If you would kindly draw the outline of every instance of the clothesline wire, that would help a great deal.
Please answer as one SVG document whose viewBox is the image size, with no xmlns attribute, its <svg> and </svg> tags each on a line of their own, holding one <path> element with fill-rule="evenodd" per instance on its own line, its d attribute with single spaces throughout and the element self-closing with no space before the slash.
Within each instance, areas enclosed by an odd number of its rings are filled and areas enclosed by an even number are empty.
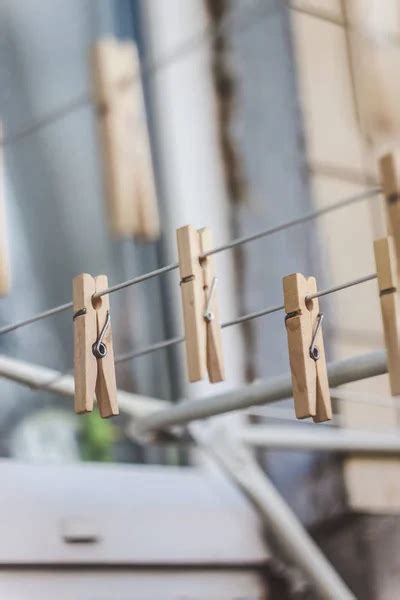
<svg viewBox="0 0 400 600">
<path fill-rule="evenodd" d="M 203 255 L 205 257 L 218 253 L 224 250 L 233 248 L 244 243 L 250 242 L 266 236 L 274 234 L 291 227 L 303 224 L 309 221 L 325 215 L 329 213 L 349 206 L 362 200 L 373 197 L 382 192 L 381 187 L 375 187 L 368 190 L 339 201 L 329 206 L 308 213 L 300 217 L 254 234 L 236 239 L 224 245 L 222 245 L 211 250 Z"/>
<path fill-rule="evenodd" d="M 255 6 L 238 12 L 240 14 L 230 13 L 217 25 L 212 23 L 208 25 L 199 32 L 182 42 L 158 59 L 152 60 L 145 57 L 142 62 L 140 72 L 131 80 L 133 84 L 141 79 L 150 79 L 156 73 L 168 67 L 184 58 L 208 40 L 212 41 L 224 32 L 229 27 L 236 25 L 242 28 L 247 28 L 256 23 L 258 17 L 266 18 L 276 12 L 262 2 Z M 0 146 L 10 145 L 53 123 L 58 121 L 82 108 L 92 105 L 94 101 L 90 92 L 84 91 L 74 98 L 40 118 L 24 126 L 19 130 L 0 139 Z"/>
<path fill-rule="evenodd" d="M 327 207 L 313 211 L 301 217 L 271 228 L 268 228 L 254 234 L 236 239 L 224 245 L 217 247 L 203 255 L 203 257 L 215 254 L 242 244 L 260 239 L 284 230 L 307 222 L 329 213 L 349 206 L 362 200 L 368 199 L 375 196 L 381 192 L 381 188 L 377 187 L 365 191 L 361 193 L 339 201 Z M 163 274 L 173 271 L 179 267 L 179 263 L 176 262 L 107 288 L 94 295 L 94 298 L 113 293 Z M 0 327 L 0 335 L 2 335 L 71 309 L 73 308 L 73 302 L 69 302 L 41 312 L 28 318 Z"/>
<path fill-rule="evenodd" d="M 185 341 L 185 336 L 176 336 L 176 337 L 160 341 L 141 349 L 131 351 L 118 355 L 114 360 L 114 364 L 120 364 L 157 351 L 177 345 Z M 284 310 L 284 305 L 276 305 L 235 318 L 233 320 L 220 324 L 223 329 L 277 312 Z M 327 288 L 307 297 L 307 299 L 311 299 L 331 294 L 369 281 L 377 278 L 377 274 L 372 274 L 364 277 L 358 278 L 340 285 Z M 44 390 L 73 372 L 73 368 L 59 375 L 44 384 L 32 386 L 35 390 Z"/>
<path fill-rule="evenodd" d="M 128 361 L 153 352 L 163 348 L 174 346 L 185 341 L 184 335 L 159 342 L 142 349 L 125 353 L 116 357 L 115 362 L 117 364 Z M 322 290 L 311 295 L 307 296 L 307 301 L 324 296 L 373 280 L 377 278 L 377 274 L 374 273 L 369 275 L 355 279 L 345 283 Z M 221 328 L 226 328 L 274 313 L 284 310 L 284 304 L 269 307 L 239 317 L 227 322 L 221 324 Z"/>
<path fill-rule="evenodd" d="M 151 60 L 145 57 L 142 62 L 141 72 L 133 78 L 132 83 L 142 78 L 148 79 L 158 72 L 177 62 L 188 55 L 206 41 L 215 39 L 235 23 L 235 19 L 239 16 L 236 25 L 246 28 L 257 22 L 258 17 L 267 18 L 276 13 L 276 8 L 268 6 L 261 2 L 254 7 L 249 8 L 238 14 L 230 13 L 218 24 L 211 23 L 202 30 L 179 44 L 168 53 L 156 60 Z M 49 112 L 44 116 L 29 123 L 13 133 L 0 139 L 0 147 L 10 145 L 63 118 L 85 107 L 93 104 L 92 94 L 87 91 L 83 91 L 63 105 Z M 339 20 L 327 14 L 323 15 L 310 11 L 288 1 L 288 10 L 303 12 L 310 15 L 327 19 L 339 25 L 343 25 Z M 390 43 L 399 46 L 399 40 L 395 37 L 390 37 L 386 35 L 385 38 L 389 38 Z M 346 24 L 347 28 L 366 34 L 357 28 L 353 28 Z M 247 19 L 252 16 L 257 18 Z"/>
</svg>

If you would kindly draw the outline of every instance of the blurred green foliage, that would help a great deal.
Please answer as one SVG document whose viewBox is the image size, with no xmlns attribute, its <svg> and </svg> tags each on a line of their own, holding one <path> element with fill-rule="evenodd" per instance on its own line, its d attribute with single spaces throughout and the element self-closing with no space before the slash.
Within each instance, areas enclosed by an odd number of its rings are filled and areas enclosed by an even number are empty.
<svg viewBox="0 0 400 600">
<path fill-rule="evenodd" d="M 112 451 L 114 442 L 118 436 L 118 431 L 111 421 L 101 418 L 96 410 L 81 417 L 80 443 L 81 455 L 82 460 L 86 461 L 109 462 L 113 461 L 113 455 Z"/>
</svg>

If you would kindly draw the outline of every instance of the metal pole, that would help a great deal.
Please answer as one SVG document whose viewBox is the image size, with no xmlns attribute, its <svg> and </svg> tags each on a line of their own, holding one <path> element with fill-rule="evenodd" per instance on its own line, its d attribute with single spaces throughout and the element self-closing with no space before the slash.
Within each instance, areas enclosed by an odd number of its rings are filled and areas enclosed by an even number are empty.
<svg viewBox="0 0 400 600">
<path fill-rule="evenodd" d="M 267 528 L 273 535 L 281 549 L 289 560 L 300 568 L 315 589 L 318 598 L 334 600 L 356 600 L 354 595 L 309 535 L 289 506 L 259 466 L 249 450 L 236 438 L 230 435 L 226 426 L 214 429 L 210 435 L 210 428 L 194 423 L 190 425 L 190 433 L 197 443 L 207 451 L 218 462 L 225 472 L 240 488 L 256 507 Z"/>
<path fill-rule="evenodd" d="M 400 433 L 390 431 L 379 433 L 368 431 L 328 428 L 315 428 L 304 425 L 295 427 L 253 425 L 244 427 L 239 431 L 239 437 L 243 442 L 252 446 L 259 446 L 271 449 L 284 449 L 321 450 L 341 452 L 347 452 L 400 453 Z"/>
<path fill-rule="evenodd" d="M 247 408 L 254 405 L 269 404 L 292 396 L 292 387 L 290 373 L 275 377 L 263 382 L 256 382 L 233 391 L 201 399 L 186 401 L 161 411 L 156 412 L 138 420 L 135 425 L 138 436 L 151 432 L 176 425 L 183 425 L 195 420 L 202 419 L 228 412 Z M 386 354 L 383 350 L 346 359 L 335 361 L 328 364 L 328 374 L 331 387 L 335 387 L 347 383 L 387 373 Z"/>
<path fill-rule="evenodd" d="M 34 390 L 37 388 L 64 396 L 74 398 L 74 379 L 72 375 L 63 375 L 58 371 L 40 366 L 34 364 L 0 355 L 0 376 L 32 388 Z M 134 418 L 140 418 L 158 409 L 159 410 L 169 405 L 167 402 L 150 397 L 130 393 L 118 390 L 118 401 L 120 408 Z"/>
</svg>

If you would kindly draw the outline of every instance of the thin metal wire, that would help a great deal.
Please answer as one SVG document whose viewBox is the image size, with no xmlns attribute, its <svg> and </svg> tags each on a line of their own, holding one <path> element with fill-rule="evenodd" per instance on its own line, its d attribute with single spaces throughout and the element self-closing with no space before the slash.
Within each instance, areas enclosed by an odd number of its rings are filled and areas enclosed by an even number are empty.
<svg viewBox="0 0 400 600">
<path fill-rule="evenodd" d="M 276 13 L 276 8 L 266 6 L 263 2 L 253 8 L 247 8 L 241 15 L 233 14 L 227 15 L 223 21 L 217 25 L 211 24 L 206 27 L 200 32 L 179 44 L 166 55 L 154 61 L 145 58 L 142 62 L 141 74 L 137 74 L 132 80 L 133 84 L 142 77 L 145 79 L 151 77 L 155 73 L 170 66 L 195 50 L 206 41 L 211 40 L 219 36 L 237 20 L 239 26 L 247 28 L 258 21 L 254 19 L 248 19 L 252 16 L 266 18 Z M 53 123 L 73 113 L 82 108 L 92 105 L 92 96 L 88 91 L 84 91 L 61 106 L 32 122 L 24 126 L 18 131 L 14 132 L 0 140 L 0 147 L 12 144 Z M 328 15 L 312 12 L 288 2 L 288 6 L 292 10 L 309 14 L 316 17 L 324 18 L 340 26 L 345 26 L 342 22 Z M 399 42 L 398 36 L 385 36 L 391 44 L 398 46 Z M 361 32 L 366 36 L 368 32 Z"/>
<path fill-rule="evenodd" d="M 158 342 L 140 350 L 128 352 L 118 356 L 115 359 L 115 364 L 119 364 L 153 352 L 158 350 L 176 345 L 185 341 L 185 337 L 182 336 L 177 337 Z"/>
<path fill-rule="evenodd" d="M 36 322 L 73 308 L 73 304 L 74 303 L 71 302 L 58 306 L 42 312 L 31 317 L 23 320 L 18 321 L 14 323 L 0 327 L 0 335 L 7 333 Z"/>
<path fill-rule="evenodd" d="M 177 345 L 185 341 L 185 336 L 179 336 L 158 342 L 141 349 L 128 352 L 117 356 L 114 361 L 115 364 L 120 364 L 165 348 Z M 247 314 L 227 322 L 221 324 L 221 328 L 226 328 L 264 316 L 284 310 L 284 305 L 277 305 Z M 377 276 L 375 275 L 365 276 L 341 285 L 333 287 L 307 297 L 308 300 L 316 297 L 329 294 L 369 281 Z M 72 369 L 59 375 L 55 378 L 44 384 L 32 386 L 35 390 L 44 390 L 48 388 L 56 382 L 72 372 Z"/>
<path fill-rule="evenodd" d="M 254 312 L 224 323 L 221 326 L 221 328 L 226 328 L 238 324 L 251 320 L 267 315 L 277 312 L 284 309 L 284 305 L 275 305 L 277 306 L 268 307 L 264 309 Z"/>
<path fill-rule="evenodd" d="M 91 104 L 91 96 L 86 92 L 82 92 L 79 96 L 67 102 L 64 106 L 54 109 L 41 118 L 24 126 L 19 130 L 0 139 L 0 147 L 8 146 L 22 139 L 51 124 L 60 120 L 66 116 L 75 112 Z"/>
<path fill-rule="evenodd" d="M 93 298 L 95 299 L 107 294 L 113 293 L 136 284 L 150 279 L 165 273 L 169 272 L 178 268 L 180 263 L 174 263 L 157 269 L 134 278 L 107 288 L 98 293 L 94 294 Z M 0 332 L 1 335 L 1 329 Z"/>
<path fill-rule="evenodd" d="M 116 357 L 115 362 L 117 364 L 145 355 L 164 348 L 179 344 L 185 341 L 185 336 L 181 336 L 173 338 L 153 344 L 141 350 L 132 351 Z M 226 328 L 247 321 L 276 312 L 283 309 L 283 306 L 274 306 L 239 317 L 231 321 L 226 322 L 221 325 L 221 328 Z"/>
<path fill-rule="evenodd" d="M 73 303 L 71 302 L 53 308 L 38 314 L 27 319 L 16 322 L 12 324 L 0 327 L 0 335 L 7 333 L 73 308 Z M 106 289 L 96 296 L 100 296 L 105 294 L 114 292 L 139 282 L 144 281 L 159 274 L 173 270 L 179 266 L 174 264 L 133 279 Z M 321 297 L 377 278 L 377 274 L 375 273 L 351 281 L 346 283 L 319 291 L 307 297 L 308 300 Z M 257 311 L 222 324 L 221 327 L 224 328 L 237 324 L 264 316 L 284 309 L 284 305 L 278 305 Z M 147 349 L 133 353 L 128 353 L 127 358 L 115 362 L 122 362 L 143 354 L 147 354 L 152 351 L 153 346 L 151 346 Z M 160 342 L 156 344 L 154 350 L 174 344 L 172 340 L 164 342 Z M 175 344 L 183 341 L 183 338 L 176 338 Z"/>
<path fill-rule="evenodd" d="M 293 220 L 274 227 L 263 230 L 257 233 L 239 238 L 227 244 L 218 247 L 203 255 L 201 258 L 218 253 L 242 244 L 257 240 L 288 228 L 305 223 L 310 220 L 348 206 L 359 201 L 370 198 L 381 192 L 381 188 L 374 188 L 363 193 L 337 202 L 328 207 L 314 211 L 298 219 Z M 100 297 L 106 294 L 110 294 L 136 284 L 166 273 L 173 271 L 179 267 L 179 263 L 176 262 L 107 288 L 94 295 L 94 299 Z M 70 302 L 42 312 L 38 314 L 18 322 L 0 327 L 0 335 L 2 335 L 72 308 L 74 303 Z M 310 299 L 322 296 L 330 292 L 322 290 L 315 295 L 310 296 Z M 376 277 L 376 275 L 370 275 L 365 278 L 361 278 L 360 283 Z M 254 313 L 253 319 L 266 314 L 261 310 L 262 314 Z M 356 280 L 349 285 L 345 284 L 345 288 L 357 284 L 358 280 Z M 337 290 L 343 289 L 340 285 Z"/>
<path fill-rule="evenodd" d="M 251 235 L 238 238 L 226 244 L 217 247 L 203 254 L 203 257 L 206 257 L 251 241 L 254 241 L 261 238 L 284 230 L 291 227 L 302 224 L 320 217 L 339 209 L 347 207 L 362 200 L 364 200 L 375 196 L 383 191 L 380 187 L 376 187 L 355 195 L 344 199 L 327 207 L 313 211 L 303 216 Z"/>
<path fill-rule="evenodd" d="M 362 277 L 361 277 L 341 285 L 331 287 L 317 292 L 308 296 L 307 295 L 307 300 L 312 300 L 312 299 L 321 297 L 341 290 L 373 280 L 377 278 L 377 274 L 375 273 Z"/>
<path fill-rule="evenodd" d="M 176 345 L 185 341 L 185 337 L 182 336 L 155 343 L 143 349 L 126 353 L 114 359 L 116 364 L 123 362 L 151 353 L 160 349 Z M 227 322 L 221 324 L 221 328 L 226 328 L 283 310 L 285 305 L 276 305 L 247 314 Z M 328 295 L 369 281 L 377 278 L 377 274 L 371 274 L 340 285 L 331 287 L 311 295 L 307 296 L 307 301 L 319 297 Z"/>
<path fill-rule="evenodd" d="M 262 2 L 254 7 L 248 8 L 237 14 L 228 14 L 222 22 L 217 25 L 211 24 L 207 26 L 201 31 L 180 43 L 168 53 L 156 60 L 143 59 L 140 72 L 130 80 L 133 84 L 142 78 L 146 79 L 152 77 L 155 73 L 168 67 L 185 57 L 207 41 L 216 38 L 237 21 L 237 25 L 241 28 L 246 28 L 257 22 L 258 17 L 266 18 L 277 11 L 267 6 Z M 93 105 L 93 99 L 91 93 L 83 90 L 79 95 L 40 118 L 24 126 L 19 130 L 0 139 L 0 147 L 10 145 L 53 123 L 58 121 L 82 108 Z"/>
</svg>

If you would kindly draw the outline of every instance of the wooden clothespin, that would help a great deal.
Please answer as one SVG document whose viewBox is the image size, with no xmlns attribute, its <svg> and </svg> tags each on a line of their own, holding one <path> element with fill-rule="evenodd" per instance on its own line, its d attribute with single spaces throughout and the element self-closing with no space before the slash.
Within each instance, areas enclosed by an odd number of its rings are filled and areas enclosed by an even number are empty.
<svg viewBox="0 0 400 600">
<path fill-rule="evenodd" d="M 221 332 L 215 289 L 217 281 L 214 270 L 214 262 L 212 256 L 201 258 L 203 254 L 212 249 L 211 231 L 207 228 L 196 230 L 191 224 L 177 229 L 177 238 L 184 323 L 187 361 L 189 381 L 194 382 L 203 379 L 207 371 L 211 383 L 223 381 L 225 377 L 222 351 Z"/>
<path fill-rule="evenodd" d="M 374 248 L 375 258 L 380 296 L 381 310 L 387 356 L 387 361 L 391 391 L 392 395 L 400 395 L 400 335 L 398 313 L 398 299 L 397 295 L 398 285 L 398 277 L 394 241 L 392 237 L 387 237 L 374 241 Z"/>
<path fill-rule="evenodd" d="M 381 158 L 379 163 L 381 184 L 386 203 L 386 209 L 388 228 L 389 234 L 393 236 L 395 246 L 397 261 L 397 269 L 400 269 L 400 153 L 388 153 Z"/>
<path fill-rule="evenodd" d="M 136 46 L 133 42 L 120 42 L 116 39 L 108 38 L 99 41 L 95 46 L 93 52 L 93 72 L 94 94 L 98 107 L 105 175 L 105 185 L 108 202 L 111 231 L 118 237 L 138 236 L 146 240 L 153 240 L 159 237 L 160 229 L 149 135 L 146 120 L 138 54 Z"/>
<path fill-rule="evenodd" d="M 315 277 L 305 278 L 301 273 L 294 273 L 283 278 L 284 301 L 285 305 L 289 355 L 296 417 L 300 420 L 311 416 L 316 423 L 332 419 L 332 413 L 325 355 L 321 324 L 323 315 L 319 311 L 318 297 L 307 301 L 308 296 L 317 292 Z"/>
<path fill-rule="evenodd" d="M 100 292 L 108 287 L 107 275 L 100 275 L 95 278 L 84 272 L 73 279 L 74 341 L 75 397 L 75 412 L 80 413 L 93 411 L 94 396 L 96 396 L 100 413 L 103 418 L 119 414 L 117 399 L 117 394 L 114 363 L 114 357 L 108 295 L 104 295 L 97 299 L 93 299 L 94 294 Z"/>
<path fill-rule="evenodd" d="M 0 145 L 0 296 L 6 296 L 10 290 L 10 275 L 8 251 L 5 205 L 5 192 L 4 169 L 4 158 L 2 148 Z M 0 121 L 0 140 L 3 140 L 3 127 Z"/>
</svg>

